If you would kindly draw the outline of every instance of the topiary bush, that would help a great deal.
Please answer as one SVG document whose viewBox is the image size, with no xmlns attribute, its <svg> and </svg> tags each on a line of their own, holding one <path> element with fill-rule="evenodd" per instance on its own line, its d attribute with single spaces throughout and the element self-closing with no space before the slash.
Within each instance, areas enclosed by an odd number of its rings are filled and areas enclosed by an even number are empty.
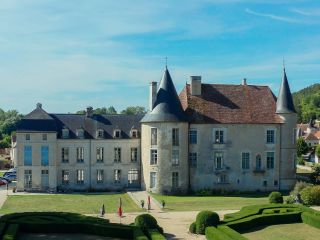
<svg viewBox="0 0 320 240">
<path fill-rule="evenodd" d="M 283 203 L 283 197 L 281 193 L 279 192 L 271 192 L 269 196 L 269 203 Z"/>
<path fill-rule="evenodd" d="M 210 211 L 202 211 L 200 212 L 199 212 L 196 218 L 196 233 L 199 234 L 205 234 L 205 228 L 209 226 L 216 226 L 219 222 L 219 216 L 217 213 Z"/>
<path fill-rule="evenodd" d="M 189 228 L 189 232 L 195 234 L 196 232 L 196 222 L 194 222 L 190 224 Z"/>
<path fill-rule="evenodd" d="M 141 214 L 135 218 L 135 225 L 139 227 L 144 231 L 147 231 L 149 229 L 157 229 L 158 227 L 157 221 L 156 220 L 152 215 L 148 214 Z"/>
<path fill-rule="evenodd" d="M 301 192 L 301 198 L 303 202 L 303 204 L 308 205 L 320 205 L 320 186 L 312 186 L 304 188 Z"/>
</svg>

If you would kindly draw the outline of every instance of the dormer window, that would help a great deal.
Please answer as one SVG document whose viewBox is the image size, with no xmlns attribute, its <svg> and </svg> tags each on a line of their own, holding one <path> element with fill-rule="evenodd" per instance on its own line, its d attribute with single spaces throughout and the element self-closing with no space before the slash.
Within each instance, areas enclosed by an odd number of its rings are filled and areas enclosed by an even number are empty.
<svg viewBox="0 0 320 240">
<path fill-rule="evenodd" d="M 65 128 L 63 128 L 62 131 L 62 138 L 67 139 L 65 138 L 69 138 L 69 129 Z"/>
<path fill-rule="evenodd" d="M 81 127 L 81 129 L 77 129 L 76 132 L 77 137 L 80 138 L 84 138 L 84 131 Z"/>
<path fill-rule="evenodd" d="M 121 130 L 120 129 L 116 129 L 115 128 L 113 137 L 116 138 L 121 138 Z"/>
<path fill-rule="evenodd" d="M 131 132 L 131 138 L 138 138 L 138 130 L 136 129 L 132 129 Z"/>
<path fill-rule="evenodd" d="M 102 138 L 104 137 L 104 131 L 102 129 L 98 129 L 96 133 L 96 137 L 101 139 Z"/>
</svg>

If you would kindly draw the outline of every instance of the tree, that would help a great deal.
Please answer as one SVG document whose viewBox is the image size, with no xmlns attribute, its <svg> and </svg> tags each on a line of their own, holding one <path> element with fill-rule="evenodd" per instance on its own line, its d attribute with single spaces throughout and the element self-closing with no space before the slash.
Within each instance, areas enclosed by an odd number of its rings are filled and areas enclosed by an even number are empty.
<svg viewBox="0 0 320 240">
<path fill-rule="evenodd" d="M 117 114 L 117 113 L 116 109 L 112 106 L 111 106 L 107 108 L 106 107 L 98 108 L 94 109 L 93 112 L 95 114 L 99 114 L 103 115 L 108 114 Z M 77 111 L 76 114 L 85 114 L 86 112 L 86 110 L 79 110 L 81 111 Z"/>
<path fill-rule="evenodd" d="M 146 111 L 145 107 L 139 106 L 130 106 L 128 107 L 124 110 L 121 111 L 121 114 L 133 115 L 138 114 L 145 114 L 146 112 Z"/>
<path fill-rule="evenodd" d="M 317 146 L 315 152 L 318 158 L 320 159 L 320 144 L 318 145 Z"/>
<path fill-rule="evenodd" d="M 298 139 L 296 144 L 297 152 L 298 157 L 302 156 L 302 154 L 306 154 L 308 150 L 308 146 L 304 139 L 301 137 L 299 138 Z"/>
<path fill-rule="evenodd" d="M 320 164 L 315 164 L 312 168 L 313 171 L 310 175 L 310 181 L 314 184 L 320 184 Z"/>
<path fill-rule="evenodd" d="M 106 109 L 106 114 L 117 114 L 117 113 L 116 109 L 112 106 L 111 106 Z"/>
</svg>

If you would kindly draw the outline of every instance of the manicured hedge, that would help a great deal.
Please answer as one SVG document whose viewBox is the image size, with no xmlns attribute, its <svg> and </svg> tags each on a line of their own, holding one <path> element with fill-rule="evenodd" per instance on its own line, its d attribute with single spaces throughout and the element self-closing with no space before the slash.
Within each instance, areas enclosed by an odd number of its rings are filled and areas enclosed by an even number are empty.
<svg viewBox="0 0 320 240">
<path fill-rule="evenodd" d="M 265 225 L 286 224 L 290 223 L 301 222 L 301 212 L 290 212 L 290 213 L 268 214 L 258 215 L 252 216 L 231 222 L 226 224 L 228 226 L 236 231 L 242 232 L 245 231 L 261 226 Z"/>
<path fill-rule="evenodd" d="M 205 229 L 205 233 L 206 239 L 211 240 L 232 240 L 235 238 L 231 238 L 226 234 L 222 231 L 221 231 L 215 227 L 208 227 Z"/>
<path fill-rule="evenodd" d="M 281 193 L 279 192 L 273 191 L 275 192 L 271 192 L 269 196 L 269 203 L 283 203 L 283 197 Z"/>
<path fill-rule="evenodd" d="M 194 222 L 190 224 L 189 228 L 189 232 L 195 234 L 196 232 L 196 222 Z"/>
<path fill-rule="evenodd" d="M 2 222 L 0 222 L 0 237 L 3 235 L 6 227 L 6 223 Z"/>
<path fill-rule="evenodd" d="M 148 239 L 139 227 L 133 226 L 109 223 L 109 221 L 101 218 L 89 217 L 83 215 L 70 213 L 48 213 L 18 213 L 5 215 L 0 218 L 0 232 L 2 225 L 7 225 L 9 226 L 5 232 L 4 239 L 15 239 L 12 238 L 14 230 L 35 233 L 79 233 L 126 239 L 144 240 Z"/>
<path fill-rule="evenodd" d="M 320 229 L 320 213 L 318 214 L 311 212 L 303 212 L 301 215 L 301 216 L 303 223 L 307 224 L 309 225 Z"/>
<path fill-rule="evenodd" d="M 283 208 L 290 209 L 293 211 L 300 211 L 300 207 L 296 205 L 292 204 L 265 204 L 261 205 L 252 205 L 243 207 L 239 212 L 234 213 L 230 214 L 225 214 L 223 222 L 226 223 L 232 221 L 237 220 L 251 216 L 261 214 L 267 209 L 273 209 L 278 208 L 276 209 Z"/>
<path fill-rule="evenodd" d="M 198 213 L 196 217 L 196 233 L 199 234 L 205 234 L 205 228 L 211 226 L 217 226 L 215 225 L 219 224 L 219 216 L 217 213 L 210 211 L 202 211 Z"/>
<path fill-rule="evenodd" d="M 232 239 L 242 240 L 246 240 L 248 239 L 243 236 L 238 232 L 229 227 L 224 225 L 221 225 L 217 227 L 218 229 L 219 230 Z"/>
<path fill-rule="evenodd" d="M 2 239 L 5 240 L 13 240 L 17 239 L 19 230 L 19 225 L 17 224 L 13 224 L 9 225 L 9 226 L 5 232 L 5 233 Z"/>
<path fill-rule="evenodd" d="M 166 238 L 156 229 L 149 229 L 148 232 L 149 237 L 150 235 L 151 240 L 166 240 Z"/>
<path fill-rule="evenodd" d="M 157 221 L 152 215 L 148 214 L 140 214 L 142 215 L 138 215 L 135 219 L 134 225 L 140 228 L 144 233 L 145 234 L 150 237 L 148 230 L 153 229 L 157 229 L 162 235 L 163 233 L 163 229 L 158 225 Z"/>
</svg>

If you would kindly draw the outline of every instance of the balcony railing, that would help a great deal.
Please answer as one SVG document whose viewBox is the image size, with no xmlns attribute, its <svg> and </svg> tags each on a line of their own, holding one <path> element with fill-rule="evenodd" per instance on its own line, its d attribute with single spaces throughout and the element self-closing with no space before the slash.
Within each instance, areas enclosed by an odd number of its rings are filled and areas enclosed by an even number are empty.
<svg viewBox="0 0 320 240">
<path fill-rule="evenodd" d="M 259 167 L 261 168 L 257 168 L 257 167 L 253 169 L 253 172 L 256 173 L 264 173 L 265 172 L 265 168 Z"/>
</svg>

